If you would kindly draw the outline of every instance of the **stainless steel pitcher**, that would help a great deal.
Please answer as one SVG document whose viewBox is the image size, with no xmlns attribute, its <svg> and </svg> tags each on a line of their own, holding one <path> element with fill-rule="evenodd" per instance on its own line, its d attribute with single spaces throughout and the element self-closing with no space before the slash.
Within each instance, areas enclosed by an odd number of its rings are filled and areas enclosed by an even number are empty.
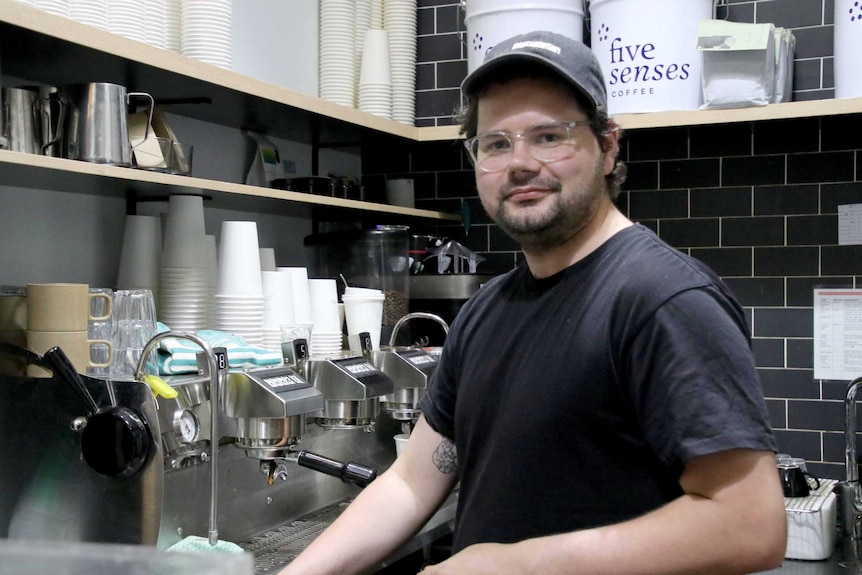
<svg viewBox="0 0 862 575">
<path fill-rule="evenodd" d="M 139 92 L 128 92 L 124 86 L 108 83 L 86 83 L 67 86 L 60 88 L 60 98 L 66 107 L 66 115 L 61 151 L 63 157 L 101 164 L 106 164 L 129 167 L 132 163 L 132 150 L 129 137 L 127 114 L 131 98 L 143 98 L 149 101 L 149 125 L 152 120 L 154 101 L 150 94 Z"/>
<path fill-rule="evenodd" d="M 2 88 L 2 95 L 3 106 L 2 115 L 2 131 L 6 141 L 5 148 L 13 151 L 37 154 L 41 153 L 41 130 L 37 113 L 37 94 L 30 90 L 19 88 Z"/>
</svg>

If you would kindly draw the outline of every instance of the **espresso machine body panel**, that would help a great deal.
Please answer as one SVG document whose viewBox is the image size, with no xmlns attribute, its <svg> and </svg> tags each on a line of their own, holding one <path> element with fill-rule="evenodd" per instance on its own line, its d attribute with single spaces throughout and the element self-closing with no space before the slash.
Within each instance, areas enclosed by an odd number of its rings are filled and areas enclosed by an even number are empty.
<svg viewBox="0 0 862 575">
<path fill-rule="evenodd" d="M 401 388 L 426 389 L 428 381 L 438 363 L 437 358 L 420 349 L 391 349 L 373 350 L 372 355 L 372 361 L 378 368 L 393 380 L 395 389 Z"/>
<path fill-rule="evenodd" d="M 313 356 L 306 362 L 307 378 L 314 386 L 322 392 L 327 401 L 357 401 L 378 398 L 393 391 L 394 387 L 393 381 L 365 358 L 360 356 L 337 358 L 317 357 Z"/>
<path fill-rule="evenodd" d="M 323 409 L 323 395 L 290 367 L 278 367 L 229 373 L 226 378 L 224 392 L 224 413 L 230 417 L 283 418 Z"/>
<path fill-rule="evenodd" d="M 159 420 L 153 395 L 145 384 L 131 381 L 104 381 L 81 376 L 98 406 L 120 406 L 134 412 L 144 423 L 151 439 L 142 467 L 128 477 L 102 475 L 93 469 L 82 456 L 81 425 L 86 411 L 78 396 L 66 385 L 53 378 L 0 377 L 0 461 L 0 537 L 9 538 L 136 544 L 156 544 L 161 516 L 164 480 Z"/>
</svg>

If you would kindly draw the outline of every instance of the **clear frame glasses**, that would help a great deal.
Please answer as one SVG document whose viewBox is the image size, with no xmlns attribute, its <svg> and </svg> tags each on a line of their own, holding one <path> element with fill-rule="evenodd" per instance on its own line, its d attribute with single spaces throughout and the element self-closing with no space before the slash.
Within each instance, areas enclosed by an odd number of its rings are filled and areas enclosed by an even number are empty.
<svg viewBox="0 0 862 575">
<path fill-rule="evenodd" d="M 589 119 L 580 121 L 556 121 L 536 125 L 523 132 L 513 134 L 507 131 L 489 132 L 479 134 L 465 141 L 465 146 L 473 164 L 483 172 L 490 173 L 504 170 L 511 160 L 515 143 L 519 139 L 524 141 L 528 151 L 533 158 L 543 163 L 550 163 L 573 157 L 575 149 L 572 132 L 576 127 L 590 124 Z"/>
</svg>

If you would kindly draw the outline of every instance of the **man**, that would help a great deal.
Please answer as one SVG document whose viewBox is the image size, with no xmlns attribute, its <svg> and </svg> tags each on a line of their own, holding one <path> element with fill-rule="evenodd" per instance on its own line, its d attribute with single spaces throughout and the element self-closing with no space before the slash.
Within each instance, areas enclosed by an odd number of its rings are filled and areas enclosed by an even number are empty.
<svg viewBox="0 0 862 575">
<path fill-rule="evenodd" d="M 619 130 L 607 117 L 605 88 L 598 63 L 585 45 L 548 32 L 535 32 L 501 42 L 461 85 L 468 102 L 463 124 L 481 203 L 497 224 L 521 244 L 527 263 L 482 287 L 454 321 L 407 450 L 284 573 L 349 573 L 370 570 L 417 531 L 460 480 L 452 558 L 422 573 L 502 574 L 507 573 L 596 574 L 749 573 L 780 564 L 786 546 L 786 516 L 774 458 L 775 447 L 753 361 L 743 312 L 715 275 L 703 265 L 664 244 L 651 231 L 633 224 L 612 204 L 625 168 L 617 161 Z"/>
</svg>

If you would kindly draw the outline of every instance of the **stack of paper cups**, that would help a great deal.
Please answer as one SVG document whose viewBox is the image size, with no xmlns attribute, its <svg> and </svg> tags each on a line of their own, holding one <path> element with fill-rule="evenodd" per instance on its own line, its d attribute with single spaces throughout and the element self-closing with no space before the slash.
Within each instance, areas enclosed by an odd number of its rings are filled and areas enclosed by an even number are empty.
<svg viewBox="0 0 862 575">
<path fill-rule="evenodd" d="M 216 329 L 244 337 L 248 345 L 262 345 L 263 341 L 262 333 L 265 307 L 260 264 L 258 236 L 256 223 L 252 221 L 226 221 L 222 223 L 219 249 L 218 274 L 215 314 Z"/>
<path fill-rule="evenodd" d="M 158 292 L 162 246 L 161 219 L 157 216 L 129 215 L 126 216 L 117 283 L 117 289 L 150 289 L 154 294 Z"/>
<path fill-rule="evenodd" d="M 281 325 L 293 325 L 295 321 L 293 306 L 290 274 L 285 271 L 262 271 L 262 285 L 265 302 L 263 329 L 263 347 L 267 349 L 281 350 Z"/>
<path fill-rule="evenodd" d="M 342 348 L 342 333 L 339 321 L 337 287 L 334 279 L 308 279 L 313 326 L 313 330 L 311 335 L 310 348 L 311 353 L 317 355 L 322 354 L 329 355 L 339 353 Z"/>
<path fill-rule="evenodd" d="M 107 6 L 108 22 L 108 30 L 113 33 L 123 36 L 127 38 L 144 42 L 146 41 L 146 30 L 142 23 L 145 17 L 145 8 L 143 4 L 135 0 L 108 0 Z"/>
<path fill-rule="evenodd" d="M 354 0 L 321 0 L 319 11 L 319 97 L 346 106 L 355 107 L 355 88 L 356 78 L 354 62 L 355 25 L 355 7 Z"/>
<path fill-rule="evenodd" d="M 375 30 L 366 30 L 364 38 L 364 46 L 358 91 L 359 99 L 359 109 L 368 113 L 391 119 L 392 115 L 392 81 L 390 63 L 390 52 L 388 34 L 386 30 Z"/>
<path fill-rule="evenodd" d="M 358 106 L 358 83 L 361 73 L 362 60 L 364 51 L 364 42 L 365 32 L 371 28 L 371 7 L 370 0 L 355 0 L 354 25 L 354 77 L 357 82 L 353 85 L 356 92 L 354 95 L 354 100 Z"/>
<path fill-rule="evenodd" d="M 291 280 L 291 288 L 294 313 L 296 322 L 304 324 L 313 322 L 309 289 L 307 268 L 301 267 L 278 267 L 277 271 L 285 271 L 290 274 Z"/>
<path fill-rule="evenodd" d="M 68 18 L 70 15 L 70 9 L 69 0 L 35 0 L 31 3 L 38 8 L 50 13 Z"/>
<path fill-rule="evenodd" d="M 392 75 L 392 119 L 412 126 L 415 122 L 415 85 L 417 34 L 417 0 L 384 1 L 384 27 L 389 34 L 391 71 Z"/>
<path fill-rule="evenodd" d="M 78 22 L 94 26 L 103 30 L 109 30 L 109 25 L 107 0 L 71 0 L 69 4 L 70 18 Z"/>
<path fill-rule="evenodd" d="M 392 74 L 389 64 L 389 34 L 384 30 L 366 30 L 365 35 L 365 48 L 362 54 L 362 68 L 359 78 L 359 109 L 365 112 L 386 118 L 392 118 Z"/>
<path fill-rule="evenodd" d="M 143 18 L 144 22 L 145 40 L 150 45 L 163 49 L 167 49 L 167 33 L 166 22 L 168 6 L 167 5 L 167 0 L 144 0 L 142 6 L 144 10 Z"/>
<path fill-rule="evenodd" d="M 232 10 L 230 0 L 181 0 L 181 49 L 183 55 L 197 60 L 231 70 L 232 62 L 232 47 L 231 42 Z"/>
<path fill-rule="evenodd" d="M 370 0 L 370 28 L 375 29 L 383 29 L 383 0 Z"/>
<path fill-rule="evenodd" d="M 207 255 L 203 200 L 202 196 L 175 195 L 170 197 L 165 227 L 157 302 L 159 320 L 175 330 L 194 332 L 207 327 L 211 302 L 211 271 L 207 264 Z"/>
</svg>

